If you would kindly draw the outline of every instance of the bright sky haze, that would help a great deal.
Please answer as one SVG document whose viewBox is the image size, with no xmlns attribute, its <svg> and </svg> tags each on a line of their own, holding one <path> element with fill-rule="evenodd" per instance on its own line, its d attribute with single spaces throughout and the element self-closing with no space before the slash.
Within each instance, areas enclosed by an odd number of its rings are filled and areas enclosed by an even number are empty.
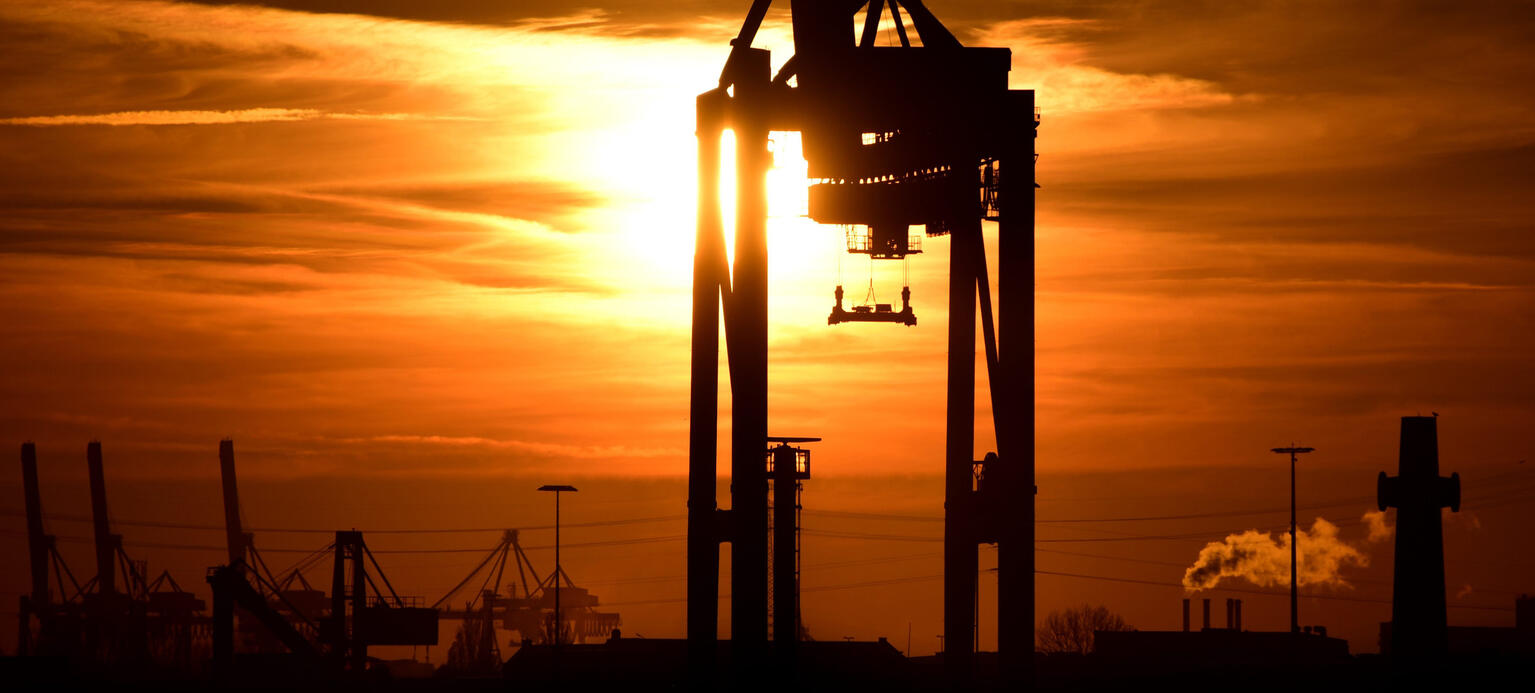
<svg viewBox="0 0 1535 693">
<path fill-rule="evenodd" d="M 547 520 L 536 484 L 595 479 L 564 507 L 585 519 L 663 517 L 666 527 L 636 525 L 628 539 L 680 534 L 687 438 L 688 336 L 695 195 L 694 95 L 713 86 L 749 2 L 216 2 L 0 0 L 0 440 L 37 442 L 50 505 L 74 509 L 86 441 L 102 440 L 121 518 L 217 523 L 216 441 L 231 437 L 270 526 L 493 526 Z M 1292 443 L 1317 447 L 1301 490 L 1314 501 L 1350 501 L 1302 513 L 1303 546 L 1327 546 L 1338 565 L 1314 584 L 1331 596 L 1390 597 L 1389 530 L 1371 517 L 1376 471 L 1395 473 L 1399 416 L 1440 412 L 1441 468 L 1462 473 L 1469 502 L 1446 534 L 1452 560 L 1516 550 L 1528 519 L 1535 393 L 1535 98 L 1531 3 L 932 1 L 929 6 L 965 44 L 1012 49 L 1011 87 L 1038 92 L 1038 458 L 1042 520 L 1280 509 L 1288 499 L 1284 464 L 1267 450 Z M 774 132 L 770 198 L 770 433 L 820 436 L 806 509 L 940 517 L 948 240 L 932 238 L 904 266 L 843 254 L 840 231 L 804 219 L 804 163 L 795 134 Z M 807 536 L 807 562 L 874 560 L 819 584 L 854 586 L 806 596 L 806 624 L 825 638 L 898 636 L 907 620 L 937 632 L 939 523 L 857 525 L 857 516 L 809 515 L 807 529 L 908 536 L 845 549 L 852 537 Z M 1141 628 L 1174 628 L 1182 576 L 1206 547 L 1248 530 L 1273 532 L 1280 513 L 1164 525 L 1097 524 L 1100 534 L 1177 535 L 1171 543 L 1043 545 L 1101 557 L 1039 555 L 1042 569 L 1152 581 L 1163 586 L 1040 579 L 1040 613 L 1083 601 L 1107 604 Z M 1535 591 L 1535 565 L 1451 565 L 1452 605 L 1451 622 L 1502 624 L 1515 591 Z M 919 326 L 825 325 L 836 283 L 860 300 L 870 281 L 884 303 L 909 279 Z M 682 635 L 679 581 L 592 588 L 630 601 L 625 626 L 656 637 Z M 1367 652 L 1388 605 L 1315 601 L 1306 607 Z M 681 574 L 681 543 L 657 540 L 674 563 L 639 572 L 650 544 L 587 559 L 594 580 Z M 19 479 L 4 478 L 5 556 L 22 557 Z M 785 2 L 757 39 L 779 65 L 792 53 Z M 1285 604 L 1252 594 L 1248 613 L 1248 627 L 1283 628 Z M 461 570 L 414 559 L 421 593 L 445 590 Z M 308 483 L 340 490 L 332 507 L 281 499 Z M 158 553 L 194 583 L 212 556 Z M 155 504 L 125 496 L 158 488 L 190 489 L 199 499 Z M 913 614 L 869 616 L 897 592 Z M 505 484 L 516 508 L 497 512 L 491 487 Z M 23 585 L 20 561 L 7 561 L 6 590 Z M 1091 534 L 1041 528 L 1042 539 L 1083 539 Z M 893 593 L 857 585 L 897 576 Z M 1274 588 L 1253 575 L 1220 584 Z M 421 488 L 410 515 L 389 512 Z M 976 457 L 994 445 L 983 424 Z"/>
</svg>

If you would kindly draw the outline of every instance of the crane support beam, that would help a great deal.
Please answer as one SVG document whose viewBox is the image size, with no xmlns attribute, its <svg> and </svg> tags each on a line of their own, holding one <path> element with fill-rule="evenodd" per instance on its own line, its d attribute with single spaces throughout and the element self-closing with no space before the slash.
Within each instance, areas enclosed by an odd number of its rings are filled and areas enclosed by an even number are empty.
<svg viewBox="0 0 1535 693">
<path fill-rule="evenodd" d="M 116 572 L 115 561 L 121 539 L 111 534 L 107 505 L 101 445 L 99 441 L 93 441 L 88 444 L 87 455 L 97 569 L 97 579 L 96 586 L 98 594 L 108 595 L 116 593 Z"/>
<path fill-rule="evenodd" d="M 1008 119 L 1029 126 L 1006 133 L 1000 160 L 1003 172 L 1000 180 L 998 341 L 1002 414 L 997 430 L 1002 476 L 1002 490 L 1011 510 L 998 519 L 998 650 L 1003 684 L 1032 682 L 1034 641 L 1035 397 L 1035 258 L 1034 91 L 1016 91 L 1008 93 Z"/>
<path fill-rule="evenodd" d="M 967 681 L 971 678 L 978 554 L 977 513 L 972 492 L 975 413 L 974 401 L 976 306 L 976 254 L 969 246 L 980 241 L 978 230 L 953 234 L 950 254 L 949 319 L 947 377 L 947 429 L 945 450 L 944 617 L 943 662 L 950 681 Z"/>
<path fill-rule="evenodd" d="M 49 569 L 49 541 L 43 525 L 41 499 L 35 445 L 29 441 L 21 446 L 21 458 L 25 508 L 27 526 L 30 572 L 31 577 L 30 606 L 35 609 L 46 607 L 51 601 L 48 583 Z"/>
<path fill-rule="evenodd" d="M 232 440 L 226 439 L 219 442 L 219 455 L 228 551 L 230 567 L 245 565 L 250 539 L 243 531 L 238 493 L 233 444 Z"/>
<path fill-rule="evenodd" d="M 724 269 L 725 250 L 719 188 L 721 144 L 729 98 L 723 89 L 706 92 L 697 98 L 698 180 L 698 210 L 694 263 L 691 350 L 690 415 L 687 569 L 687 631 L 690 671 L 699 679 L 694 683 L 701 688 L 712 682 L 718 626 L 719 559 L 720 555 L 716 482 L 717 478 L 719 332 L 722 285 L 729 281 Z"/>
<path fill-rule="evenodd" d="M 214 658 L 216 664 L 228 662 L 233 650 L 233 625 L 234 609 L 237 605 L 245 612 L 253 615 L 286 647 L 295 654 L 311 657 L 318 656 L 318 651 L 282 614 L 275 610 L 259 592 L 247 582 L 243 572 L 229 566 L 220 566 L 210 569 L 207 579 L 214 593 Z"/>
<path fill-rule="evenodd" d="M 768 482 L 762 454 L 767 445 L 768 380 L 767 363 L 768 281 L 766 177 L 770 162 L 767 113 L 772 79 L 768 51 L 752 50 L 742 62 L 736 84 L 731 125 L 735 136 L 736 196 L 735 252 L 726 334 L 730 363 L 732 403 L 731 444 L 731 504 L 735 527 L 731 555 L 731 614 L 732 654 L 740 671 L 749 671 L 760 658 L 767 642 L 767 530 Z"/>
</svg>

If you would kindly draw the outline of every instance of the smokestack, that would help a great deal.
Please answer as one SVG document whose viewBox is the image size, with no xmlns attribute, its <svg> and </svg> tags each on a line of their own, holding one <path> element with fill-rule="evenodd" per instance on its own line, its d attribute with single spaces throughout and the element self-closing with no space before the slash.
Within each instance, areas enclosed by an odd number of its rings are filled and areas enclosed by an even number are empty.
<svg viewBox="0 0 1535 693">
<path fill-rule="evenodd" d="M 1235 599 L 1235 628 L 1238 632 L 1242 630 L 1242 613 L 1243 599 Z"/>
<path fill-rule="evenodd" d="M 1211 605 L 1211 601 L 1208 597 L 1203 600 L 1203 613 L 1202 628 L 1206 630 L 1210 629 L 1211 616 L 1210 609 Z"/>
<path fill-rule="evenodd" d="M 1227 598 L 1225 602 L 1226 612 L 1226 628 L 1229 630 L 1235 630 L 1235 611 L 1234 600 L 1231 598 Z"/>
<path fill-rule="evenodd" d="M 1186 598 L 1182 600 L 1182 629 L 1184 633 L 1189 632 L 1190 628 L 1190 599 Z"/>
<path fill-rule="evenodd" d="M 1377 482 L 1378 510 L 1397 507 L 1392 612 L 1392 655 L 1397 662 L 1406 665 L 1444 657 L 1448 651 L 1443 539 L 1441 509 L 1447 507 L 1457 513 L 1461 504 L 1459 475 L 1439 476 L 1436 417 L 1402 417 L 1399 454 L 1399 474 L 1392 478 L 1381 472 Z"/>
<path fill-rule="evenodd" d="M 792 661 L 793 651 L 798 642 L 799 591 L 798 576 L 798 516 L 800 481 L 798 462 L 800 449 L 791 447 L 785 442 L 771 449 L 773 508 L 773 542 L 771 564 L 774 579 L 772 587 L 773 611 L 772 636 L 787 661 Z"/>
</svg>

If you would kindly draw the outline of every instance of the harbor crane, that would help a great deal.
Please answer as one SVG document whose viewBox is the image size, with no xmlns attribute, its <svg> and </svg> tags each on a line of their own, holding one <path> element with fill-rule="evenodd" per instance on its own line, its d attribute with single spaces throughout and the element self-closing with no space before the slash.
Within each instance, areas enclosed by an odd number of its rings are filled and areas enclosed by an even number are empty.
<svg viewBox="0 0 1535 693">
<path fill-rule="evenodd" d="M 224 493 L 229 563 L 209 569 L 207 579 L 213 590 L 213 657 L 215 669 L 230 672 L 235 653 L 236 609 L 242 614 L 242 629 L 246 615 L 290 653 L 309 663 L 329 663 L 334 670 L 361 672 L 367 668 L 369 645 L 435 645 L 438 641 L 438 614 L 436 608 L 422 607 L 418 598 L 399 596 L 358 530 L 338 530 L 332 543 L 305 557 L 284 579 L 273 576 L 255 548 L 253 536 L 243 530 L 234 468 L 233 441 L 223 440 L 219 452 Z M 329 600 L 302 577 L 302 570 L 328 557 L 334 562 Z"/>
<path fill-rule="evenodd" d="M 815 222 L 868 228 L 852 246 L 892 258 L 914 254 L 911 229 L 949 238 L 945 565 L 944 595 L 945 669 L 955 688 L 972 683 L 978 544 L 995 543 L 998 557 L 998 652 L 1004 684 L 1027 683 L 1032 677 L 1034 606 L 1034 146 L 1038 123 L 1032 90 L 1009 89 L 1010 50 L 966 47 L 918 0 L 790 0 L 794 53 L 774 75 L 768 50 L 752 47 L 771 0 L 754 0 L 716 84 L 696 98 L 698 205 L 694 263 L 690 408 L 687 632 L 691 675 L 700 687 L 716 680 L 720 543 L 731 542 L 731 660 L 736 685 L 749 688 L 772 651 L 768 645 L 768 473 L 761 457 L 768 441 L 767 199 L 768 132 L 800 131 L 809 182 L 809 217 Z M 976 316 L 980 313 L 997 451 L 979 463 L 974 460 Z M 730 509 L 718 508 L 716 462 L 718 438 L 719 344 L 722 312 L 730 389 Z M 736 172 L 734 259 L 727 258 L 720 192 L 722 134 L 733 130 Z M 833 310 L 828 322 L 894 322 L 915 325 L 907 293 L 899 314 L 891 306 Z M 983 221 L 997 222 L 998 306 L 994 316 L 982 230 Z M 901 45 L 878 47 L 876 38 L 887 11 Z"/>
<path fill-rule="evenodd" d="M 449 653 L 450 665 L 472 671 L 498 670 L 502 662 L 499 642 L 495 632 L 497 627 L 514 632 L 525 642 L 548 645 L 558 636 L 562 642 L 585 642 L 589 639 L 607 639 L 621 624 L 620 614 L 598 611 L 599 598 L 588 590 L 577 586 L 562 567 L 546 576 L 541 576 L 520 544 L 520 531 L 510 528 L 504 532 L 499 542 L 471 572 L 433 605 L 445 619 L 459 619 L 462 623 L 460 633 Z M 479 587 L 461 609 L 452 608 L 452 599 L 482 575 Z M 553 600 L 556 581 L 560 581 L 561 600 L 560 623 L 556 624 Z"/>
<path fill-rule="evenodd" d="M 55 655 L 89 660 L 101 665 L 137 667 L 143 665 L 185 667 L 206 650 L 209 621 L 204 614 L 205 602 L 182 588 L 166 571 L 150 580 L 146 561 L 132 559 L 124 548 L 123 535 L 114 532 L 108 510 L 102 444 L 92 440 L 86 450 L 96 573 L 82 583 L 78 581 L 57 549 L 57 539 L 45 531 L 35 443 L 24 443 L 21 450 L 22 470 L 32 584 L 29 593 L 22 596 L 18 616 L 18 655 Z"/>
</svg>

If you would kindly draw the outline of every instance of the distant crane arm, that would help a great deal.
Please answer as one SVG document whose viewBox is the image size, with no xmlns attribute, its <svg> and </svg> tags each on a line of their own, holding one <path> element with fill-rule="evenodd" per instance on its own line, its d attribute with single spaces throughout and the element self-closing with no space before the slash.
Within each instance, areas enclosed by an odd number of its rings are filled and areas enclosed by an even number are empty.
<svg viewBox="0 0 1535 693">
<path fill-rule="evenodd" d="M 754 0 L 752 5 L 737 37 L 730 42 L 732 49 L 727 59 L 719 79 L 719 89 L 725 89 L 735 83 L 734 75 L 735 67 L 738 62 L 738 54 L 750 48 L 760 27 L 762 21 L 771 3 L 771 0 Z"/>
<path fill-rule="evenodd" d="M 735 83 L 735 69 L 738 62 L 738 55 L 750 49 L 772 0 L 754 0 L 740 31 L 737 37 L 730 42 L 732 49 L 719 78 L 719 89 L 726 89 Z M 849 19 L 868 3 L 877 20 L 883 0 L 843 0 L 842 5 L 827 13 L 839 15 L 845 14 Z M 785 65 L 775 82 L 784 83 L 794 73 Z M 938 30 L 947 35 L 947 31 L 923 8 L 924 20 L 930 20 L 938 26 Z M 959 45 L 949 34 L 948 38 L 955 45 Z M 914 15 L 913 22 L 918 21 Z"/>
<path fill-rule="evenodd" d="M 905 8 L 920 36 L 925 47 L 959 48 L 961 44 L 945 26 L 923 5 L 922 0 L 900 0 L 899 4 Z"/>
<path fill-rule="evenodd" d="M 770 5 L 772 0 L 754 0 L 743 23 L 741 30 L 736 39 L 731 41 L 732 46 L 750 47 Z"/>
</svg>

